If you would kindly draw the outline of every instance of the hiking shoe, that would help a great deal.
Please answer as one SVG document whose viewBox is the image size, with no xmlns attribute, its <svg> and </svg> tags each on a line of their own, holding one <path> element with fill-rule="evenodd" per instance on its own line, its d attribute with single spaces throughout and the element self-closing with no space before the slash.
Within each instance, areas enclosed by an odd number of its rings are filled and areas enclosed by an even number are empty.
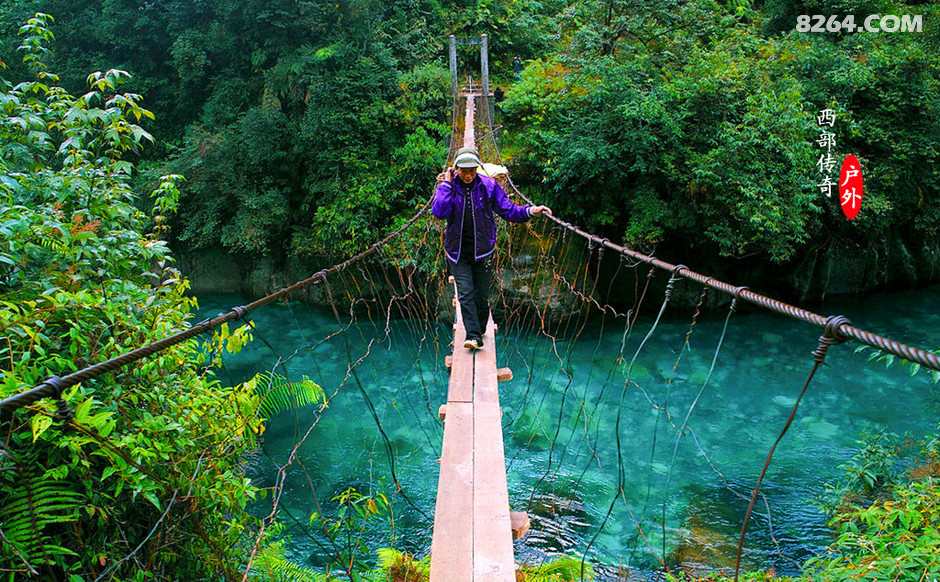
<svg viewBox="0 0 940 582">
<path fill-rule="evenodd" d="M 482 339 L 478 338 L 469 338 L 464 342 L 464 347 L 475 350 L 483 347 Z"/>
</svg>

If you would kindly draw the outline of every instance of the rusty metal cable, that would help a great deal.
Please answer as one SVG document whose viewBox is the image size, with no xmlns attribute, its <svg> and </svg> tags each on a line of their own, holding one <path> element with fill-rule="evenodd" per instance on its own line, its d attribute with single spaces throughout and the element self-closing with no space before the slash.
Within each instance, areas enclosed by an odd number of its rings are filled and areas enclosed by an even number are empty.
<svg viewBox="0 0 940 582">
<path fill-rule="evenodd" d="M 87 367 L 62 377 L 52 376 L 36 387 L 12 396 L 0 401 L 0 416 L 4 416 L 44 398 L 59 398 L 65 389 L 145 358 L 173 346 L 210 331 L 226 323 L 242 319 L 251 311 L 269 303 L 282 299 L 295 292 L 325 280 L 328 275 L 339 272 L 377 252 L 381 248 L 399 236 L 425 214 L 433 200 L 433 195 L 412 217 L 396 230 L 358 254 L 342 262 L 317 272 L 309 277 L 256 300 L 247 305 L 234 307 L 228 312 L 211 319 L 207 319 L 184 331 L 110 359 Z M 64 413 L 60 405 L 60 413 Z"/>
<path fill-rule="evenodd" d="M 821 328 L 826 326 L 828 318 L 812 312 L 751 291 L 744 287 L 735 286 L 693 271 L 682 265 L 675 265 L 611 242 L 605 238 L 599 237 L 552 215 L 546 216 L 560 226 L 596 244 L 602 245 L 623 255 L 673 273 L 696 281 L 708 287 L 736 297 L 755 305 L 814 325 Z M 852 339 L 916 363 L 936 371 L 940 371 L 940 355 L 901 343 L 868 331 L 854 327 L 846 321 L 832 332 L 837 335 Z M 513 182 L 511 177 L 507 176 L 507 182 L 513 192 L 529 204 L 535 204 L 532 200 L 524 195 Z M 490 126 L 489 136 L 499 164 L 503 163 Z"/>
<path fill-rule="evenodd" d="M 732 296 L 732 312 L 740 301 L 746 301 L 760 307 L 825 329 L 817 348 L 813 353 L 815 364 L 790 416 L 769 453 L 752 494 L 738 544 L 735 568 L 735 581 L 738 574 L 745 532 L 757 498 L 761 494 L 760 486 L 769 466 L 775 449 L 791 425 L 801 398 L 805 393 L 816 371 L 822 364 L 829 346 L 852 339 L 936 371 L 940 371 L 940 355 L 901 343 L 874 333 L 855 327 L 843 315 L 826 317 L 751 291 L 747 287 L 735 286 L 698 273 L 683 265 L 675 265 L 610 242 L 552 215 L 547 216 L 559 226 L 586 239 L 591 246 L 596 244 L 616 251 L 623 257 L 646 263 L 655 268 L 670 271 L 673 277 L 681 276 L 701 283 L 705 289 L 713 289 Z M 529 204 L 535 203 L 523 194 L 509 178 L 508 183 L 511 191 Z M 678 431 L 676 446 L 686 430 L 695 437 L 687 423 L 688 415 Z M 497 158 L 500 153 L 494 143 Z M 667 285 L 667 301 L 670 290 Z M 701 394 L 700 390 L 695 402 Z"/>
<path fill-rule="evenodd" d="M 824 328 L 824 334 L 819 338 L 817 347 L 813 352 L 814 364 L 794 405 L 789 416 L 780 433 L 769 451 L 751 497 L 744 519 L 737 548 L 734 580 L 737 582 L 738 578 L 745 536 L 750 518 L 759 493 L 761 485 L 770 465 L 774 452 L 793 422 L 802 399 L 806 392 L 818 369 L 824 362 L 829 346 L 845 342 L 848 338 L 840 333 L 841 326 L 848 324 L 848 320 L 841 316 L 834 316 L 827 319 Z"/>
<path fill-rule="evenodd" d="M 708 287 L 732 296 L 737 296 L 742 300 L 758 306 L 811 324 L 821 328 L 826 327 L 828 318 L 818 314 L 716 279 L 696 272 L 683 266 L 678 266 L 611 242 L 577 227 L 550 214 L 548 218 L 565 228 L 589 240 L 629 257 L 698 282 Z M 859 342 L 919 364 L 936 371 L 940 371 L 940 355 L 918 348 L 910 346 L 853 326 L 846 320 L 833 330 L 833 334 L 848 339 L 853 339 Z M 527 202 L 532 203 L 515 187 L 510 178 L 509 183 L 515 192 Z"/>
</svg>

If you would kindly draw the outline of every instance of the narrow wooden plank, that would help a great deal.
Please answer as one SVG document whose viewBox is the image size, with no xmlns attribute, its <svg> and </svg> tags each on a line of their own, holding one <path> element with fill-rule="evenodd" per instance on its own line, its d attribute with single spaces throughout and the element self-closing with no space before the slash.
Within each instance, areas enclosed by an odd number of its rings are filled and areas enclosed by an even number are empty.
<svg viewBox="0 0 940 582">
<path fill-rule="evenodd" d="M 442 448 L 441 464 L 432 538 L 430 582 L 473 582 L 473 576 L 473 478 L 473 407 L 471 403 L 449 403 Z"/>
<path fill-rule="evenodd" d="M 463 325 L 461 311 L 458 306 L 455 325 L 453 354 L 451 358 L 451 370 L 448 393 L 448 402 L 471 402 L 473 389 L 473 351 L 464 347 L 466 333 Z"/>
<path fill-rule="evenodd" d="M 498 403 L 498 395 L 496 365 L 495 336 L 493 322 L 490 318 L 483 340 L 485 345 L 481 349 L 476 351 L 474 381 L 474 402 Z"/>
<path fill-rule="evenodd" d="M 463 347 L 464 333 L 462 327 L 455 334 L 455 344 L 447 398 L 448 402 L 472 402 L 473 387 L 474 359 L 472 351 Z"/>
<path fill-rule="evenodd" d="M 499 404 L 476 401 L 474 405 L 474 429 L 473 433 L 474 449 L 473 477 L 474 487 L 473 514 L 474 542 L 474 582 L 515 582 L 515 574 L 511 525 Z M 493 376 L 491 383 L 495 384 L 495 369 L 490 372 Z"/>
<path fill-rule="evenodd" d="M 449 363 L 451 371 L 446 408 L 442 407 L 439 415 L 446 416 L 434 529 L 432 537 L 430 582 L 516 582 L 500 410 L 498 402 L 495 342 L 495 326 L 490 318 L 484 337 L 484 349 L 473 352 L 463 347 L 466 337 L 459 304 L 455 298 L 454 351 Z M 474 146 L 474 102 L 472 94 L 466 101 L 465 145 Z"/>
<path fill-rule="evenodd" d="M 513 373 L 511 369 L 507 367 L 497 369 L 497 381 L 502 382 L 512 380 L 513 377 Z"/>
<path fill-rule="evenodd" d="M 475 147 L 475 130 L 474 126 L 475 122 L 475 95 L 471 93 L 466 96 L 465 119 L 465 124 L 463 142 L 463 147 Z"/>
<path fill-rule="evenodd" d="M 495 342 L 495 326 L 491 317 L 484 335 L 484 348 L 477 351 L 475 358 L 474 389 L 474 582 L 515 582 L 515 570 L 501 419 L 502 412 L 499 405 Z"/>
</svg>

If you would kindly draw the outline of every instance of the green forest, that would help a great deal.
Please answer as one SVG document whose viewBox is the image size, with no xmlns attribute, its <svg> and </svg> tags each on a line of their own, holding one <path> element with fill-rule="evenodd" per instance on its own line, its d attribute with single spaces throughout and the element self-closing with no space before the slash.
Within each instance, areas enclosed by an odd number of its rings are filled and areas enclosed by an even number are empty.
<svg viewBox="0 0 940 582">
<path fill-rule="evenodd" d="M 938 77 L 935 50 L 940 43 L 931 1 L 905 4 L 870 0 L 781 0 L 721 2 L 662 0 L 658 1 L 405 3 L 239 2 L 5 2 L 0 17 L 5 40 L 2 54 L 10 80 L 28 74 L 17 53 L 17 28 L 37 11 L 57 19 L 47 61 L 67 90 L 82 95 L 90 72 L 115 68 L 131 74 L 125 90 L 141 95 L 156 119 L 143 124 L 155 141 L 140 154 L 134 179 L 152 188 L 160 175 L 183 174 L 181 205 L 173 220 L 173 241 L 189 250 L 218 248 L 251 261 L 267 255 L 278 265 L 291 256 L 309 260 L 358 252 L 428 198 L 432 178 L 443 166 L 449 132 L 449 79 L 445 49 L 446 35 L 489 34 L 493 83 L 505 87 L 503 153 L 520 187 L 570 221 L 602 236 L 639 248 L 667 248 L 694 268 L 735 258 L 797 271 L 819 256 L 882 257 L 858 290 L 899 280 L 914 284 L 926 275 L 895 274 L 883 258 L 889 256 L 905 270 L 936 277 L 938 151 Z M 836 199 L 821 194 L 817 115 L 823 108 L 835 111 L 836 152 L 858 156 L 864 168 L 865 210 L 855 221 L 844 220 Z M 836 35 L 796 33 L 795 16 L 804 13 L 840 14 L 923 13 L 926 24 L 922 33 Z M 477 73 L 472 50 L 460 57 L 462 73 Z M 512 61 L 517 54 L 526 65 L 520 81 L 514 81 Z"/>
<path fill-rule="evenodd" d="M 242 278 L 257 267 L 312 273 L 355 254 L 399 227 L 427 202 L 449 153 L 452 99 L 446 37 L 488 34 L 491 83 L 506 92 L 497 110 L 502 156 L 519 188 L 558 216 L 611 241 L 786 298 L 804 299 L 940 281 L 940 10 L 934 0 L 386 0 L 166 0 L 3 0 L 0 17 L 0 399 L 174 333 L 188 326 L 196 307 L 180 257 L 189 265 L 220 252 L 243 266 Z M 427 564 L 390 549 L 364 562 L 341 558 L 328 574 L 289 560 L 276 526 L 265 528 L 246 508 L 261 493 L 244 475 L 243 463 L 264 431 L 264 419 L 276 413 L 250 382 L 231 388 L 218 376 L 218 363 L 251 340 L 250 330 L 224 326 L 205 344 L 188 341 L 126 369 L 117 370 L 0 420 L 0 580 L 241 580 L 251 547 L 261 547 L 248 580 L 412 580 L 427 576 Z M 867 450 L 832 517 L 834 552 L 807 563 L 806 579 L 933 580 L 940 571 L 940 444 L 925 443 L 927 461 L 916 480 L 897 479 L 886 448 Z M 854 221 L 843 216 L 838 193 L 822 193 L 818 115 L 833 112 L 837 159 L 856 155 L 864 173 L 864 206 Z M 923 14 L 921 33 L 808 33 L 796 31 L 797 16 Z M 341 501 L 355 519 L 333 524 L 338 538 L 382 512 L 382 501 L 352 496 Z M 581 566 L 563 561 L 553 571 L 520 574 L 524 580 L 574 580 Z M 460 49 L 460 75 L 478 75 L 479 55 Z M 304 403 L 323 401 L 318 385 L 302 382 Z M 55 419 L 63 403 L 74 413 L 73 429 Z"/>
</svg>

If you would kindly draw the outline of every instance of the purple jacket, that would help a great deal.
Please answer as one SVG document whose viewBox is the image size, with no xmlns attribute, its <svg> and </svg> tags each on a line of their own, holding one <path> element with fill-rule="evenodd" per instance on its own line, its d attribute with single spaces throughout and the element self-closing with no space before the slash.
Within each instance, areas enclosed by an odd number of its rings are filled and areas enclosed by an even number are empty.
<svg viewBox="0 0 940 582">
<path fill-rule="evenodd" d="M 476 247 L 473 251 L 474 260 L 480 260 L 492 254 L 495 249 L 496 227 L 494 212 L 510 222 L 526 222 L 530 216 L 528 205 L 520 206 L 510 201 L 501 186 L 492 178 L 478 174 L 472 184 L 471 195 Z M 444 247 L 449 260 L 456 262 L 467 249 L 461 249 L 463 217 L 465 204 L 462 189 L 449 180 L 438 185 L 432 207 L 432 212 L 435 217 L 448 220 L 444 236 Z"/>
</svg>

